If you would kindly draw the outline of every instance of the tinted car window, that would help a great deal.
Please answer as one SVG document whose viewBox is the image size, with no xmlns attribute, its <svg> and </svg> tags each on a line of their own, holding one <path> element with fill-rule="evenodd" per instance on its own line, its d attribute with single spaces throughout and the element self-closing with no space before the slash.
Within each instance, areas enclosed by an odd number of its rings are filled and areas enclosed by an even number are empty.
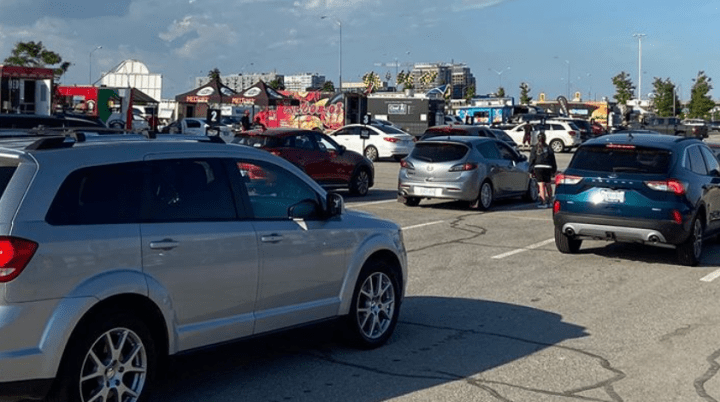
<svg viewBox="0 0 720 402">
<path fill-rule="evenodd" d="M 512 160 L 513 161 L 518 159 L 518 155 L 509 147 L 504 144 L 497 142 L 499 143 L 494 143 L 496 147 L 499 151 L 499 153 L 502 159 L 508 160 Z"/>
<path fill-rule="evenodd" d="M 281 146 L 282 142 L 278 137 L 241 134 L 238 134 L 235 139 L 234 142 L 238 144 L 251 146 L 258 147 L 262 147 L 273 148 Z"/>
<path fill-rule="evenodd" d="M 145 170 L 141 162 L 132 163 L 107 165 L 80 169 L 70 174 L 63 183 L 57 193 L 46 216 L 46 221 L 52 225 L 85 225 L 108 224 L 139 223 L 143 179 Z"/>
<path fill-rule="evenodd" d="M 316 135 L 316 139 L 318 143 L 318 147 L 323 151 L 337 151 L 341 148 L 338 144 L 328 137 L 323 135 Z"/>
<path fill-rule="evenodd" d="M 187 127 L 192 128 L 197 128 L 201 127 L 201 123 L 199 121 L 193 120 L 187 120 L 186 123 Z"/>
<path fill-rule="evenodd" d="M 150 162 L 151 172 L 149 183 L 149 198 L 143 220 L 149 222 L 181 222 L 204 221 L 221 221 L 237 219 L 235 203 L 226 171 L 220 159 L 177 159 L 175 160 L 162 160 Z"/>
<path fill-rule="evenodd" d="M 705 147 L 700 147 L 701 151 L 704 157 L 707 167 L 708 172 L 712 172 L 714 170 L 720 173 L 720 165 L 717 159 L 713 153 Z"/>
<path fill-rule="evenodd" d="M 662 149 L 643 147 L 584 146 L 578 149 L 572 159 L 570 165 L 571 168 L 591 171 L 606 172 L 631 172 L 657 174 L 668 174 L 671 156 L 669 151 Z"/>
<path fill-rule="evenodd" d="M 290 207 L 306 200 L 317 202 L 317 193 L 308 185 L 293 174 L 278 166 L 258 161 L 246 161 L 238 160 L 236 163 L 243 181 L 243 186 L 249 198 L 252 208 L 253 216 L 257 219 L 274 219 L 287 220 Z"/>
<path fill-rule="evenodd" d="M 418 142 L 415 146 L 411 154 L 413 158 L 429 162 L 445 162 L 457 160 L 463 158 L 467 153 L 469 149 L 468 147 L 462 144 L 434 143 L 426 143 Z"/>
<path fill-rule="evenodd" d="M 686 161 L 689 162 L 688 168 L 695 173 L 703 175 L 707 175 L 707 169 L 699 147 L 694 145 L 686 150 Z"/>
<path fill-rule="evenodd" d="M 478 151 L 482 154 L 484 158 L 489 159 L 500 159 L 500 153 L 497 147 L 491 142 L 484 142 L 477 145 Z"/>
<path fill-rule="evenodd" d="M 0 159 L 0 198 L 7 187 L 10 180 L 13 176 L 17 168 L 18 164 L 17 160 L 7 159 Z"/>
</svg>

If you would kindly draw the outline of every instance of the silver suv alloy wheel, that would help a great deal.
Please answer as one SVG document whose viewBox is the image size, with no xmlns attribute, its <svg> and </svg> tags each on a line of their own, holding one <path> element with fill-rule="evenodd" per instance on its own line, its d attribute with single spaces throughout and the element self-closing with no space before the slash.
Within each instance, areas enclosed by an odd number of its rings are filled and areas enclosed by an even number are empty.
<svg viewBox="0 0 720 402">
<path fill-rule="evenodd" d="M 144 387 L 148 366 L 148 361 L 145 347 L 140 337 L 130 329 L 124 328 L 114 328 L 100 335 L 87 352 L 82 365 L 79 385 L 82 402 L 100 401 L 115 402 L 132 402 L 137 401 Z"/>
<path fill-rule="evenodd" d="M 358 326 L 364 337 L 374 340 L 383 336 L 389 329 L 394 319 L 396 298 L 394 285 L 390 278 L 383 272 L 375 272 L 367 277 L 363 283 L 357 296 L 357 306 L 356 317 Z"/>
</svg>

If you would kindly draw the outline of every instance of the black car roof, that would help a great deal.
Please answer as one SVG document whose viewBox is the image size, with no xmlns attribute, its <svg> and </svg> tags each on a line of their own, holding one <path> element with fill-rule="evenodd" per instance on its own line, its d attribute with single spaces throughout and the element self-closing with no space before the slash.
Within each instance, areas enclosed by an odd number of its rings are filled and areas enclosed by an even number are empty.
<svg viewBox="0 0 720 402">
<path fill-rule="evenodd" d="M 693 137 L 685 137 L 662 134 L 645 131 L 626 131 L 628 132 L 608 134 L 589 140 L 580 146 L 602 145 L 609 144 L 622 144 L 661 148 L 669 149 L 674 148 L 676 144 L 690 142 L 702 143 L 702 141 Z"/>
</svg>

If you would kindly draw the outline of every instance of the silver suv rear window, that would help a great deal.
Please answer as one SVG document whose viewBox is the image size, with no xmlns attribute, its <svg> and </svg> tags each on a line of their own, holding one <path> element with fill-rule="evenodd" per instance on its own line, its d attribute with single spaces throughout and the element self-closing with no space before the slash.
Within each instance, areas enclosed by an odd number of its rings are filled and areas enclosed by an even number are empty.
<svg viewBox="0 0 720 402">
<path fill-rule="evenodd" d="M 14 159 L 0 159 L 0 197 L 6 189 L 9 182 L 17 169 L 18 165 L 18 161 Z"/>
</svg>

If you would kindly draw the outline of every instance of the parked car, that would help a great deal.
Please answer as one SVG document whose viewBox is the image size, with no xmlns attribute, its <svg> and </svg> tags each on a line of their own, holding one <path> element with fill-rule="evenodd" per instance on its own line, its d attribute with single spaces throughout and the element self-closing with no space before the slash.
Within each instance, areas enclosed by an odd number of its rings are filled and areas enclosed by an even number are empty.
<svg viewBox="0 0 720 402">
<path fill-rule="evenodd" d="M 106 123 L 107 127 L 111 128 L 115 128 L 122 129 L 126 128 L 126 115 L 116 112 L 111 114 Z M 149 130 L 150 128 L 149 122 L 138 113 L 133 113 L 132 128 L 133 131 L 138 131 Z"/>
<path fill-rule="evenodd" d="M 557 117 L 553 120 L 572 122 L 579 130 L 581 142 L 583 142 L 595 137 L 593 126 L 589 121 L 581 118 L 567 117 Z"/>
<path fill-rule="evenodd" d="M 531 145 L 535 145 L 537 134 L 541 131 L 545 132 L 548 145 L 552 148 L 553 152 L 558 153 L 565 152 L 580 145 L 582 141 L 580 137 L 580 130 L 574 123 L 557 120 L 548 120 L 544 123 L 540 122 L 530 122 L 533 128 Z M 524 135 L 523 122 L 513 128 L 505 131 L 522 148 L 530 148 L 522 142 Z"/>
<path fill-rule="evenodd" d="M 0 399 L 49 396 L 52 401 L 143 401 L 165 356 L 328 319 L 337 319 L 353 343 L 362 348 L 377 348 L 387 341 L 396 326 L 407 283 L 407 259 L 400 227 L 395 223 L 343 208 L 342 196 L 327 193 L 297 167 L 269 153 L 247 147 L 218 143 L 216 137 L 162 136 L 151 139 L 126 136 L 121 140 L 111 137 L 44 138 L 26 148 L 1 148 L 0 203 L 0 294 Z"/>
<path fill-rule="evenodd" d="M 503 141 L 516 150 L 518 149 L 517 143 L 503 130 L 489 126 L 475 125 L 462 125 L 435 126 L 427 129 L 420 137 L 420 141 L 435 137 L 446 136 L 472 136 L 494 138 Z"/>
<path fill-rule="evenodd" d="M 455 115 L 445 115 L 444 118 L 444 124 L 447 125 L 453 124 L 454 125 L 460 125 L 465 123 L 457 116 Z"/>
<path fill-rule="evenodd" d="M 312 130 L 294 129 L 280 129 L 258 130 L 237 133 L 233 142 L 266 150 L 289 161 L 301 169 L 325 188 L 348 188 L 351 194 L 365 196 L 374 183 L 374 169 L 373 162 L 356 152 L 347 149 L 326 135 Z"/>
<path fill-rule="evenodd" d="M 417 142 L 411 154 L 401 161 L 398 182 L 398 200 L 408 206 L 417 206 L 423 198 L 432 199 L 445 199 L 467 201 L 471 208 L 489 209 L 494 201 L 501 198 L 521 197 L 528 202 L 537 201 L 538 191 L 537 184 L 529 173 L 527 157 L 518 153 L 504 142 L 492 138 L 468 136 L 444 136 L 431 138 Z"/>
<path fill-rule="evenodd" d="M 704 239 L 720 231 L 720 222 L 716 217 L 720 215 L 720 164 L 708 146 L 699 139 L 653 134 L 628 132 L 621 134 L 610 134 L 587 142 L 577 149 L 567 169 L 556 177 L 556 197 L 553 210 L 556 246 L 562 253 L 576 253 L 584 239 L 593 239 L 632 242 L 676 248 L 679 262 L 684 265 L 697 265 L 700 259 Z"/>
<path fill-rule="evenodd" d="M 203 136 L 211 133 L 212 129 L 205 118 L 183 118 L 173 122 L 162 128 L 161 133 L 192 135 L 199 135 Z M 221 120 L 222 125 L 218 127 L 220 136 L 226 140 L 231 141 L 232 129 Z"/>
<path fill-rule="evenodd" d="M 412 150 L 414 143 L 414 136 L 398 128 L 389 125 L 369 124 L 371 125 L 351 124 L 342 127 L 330 133 L 330 136 L 349 150 L 363 154 L 369 159 L 374 162 L 382 158 L 393 158 L 398 161 L 407 155 Z"/>
</svg>

